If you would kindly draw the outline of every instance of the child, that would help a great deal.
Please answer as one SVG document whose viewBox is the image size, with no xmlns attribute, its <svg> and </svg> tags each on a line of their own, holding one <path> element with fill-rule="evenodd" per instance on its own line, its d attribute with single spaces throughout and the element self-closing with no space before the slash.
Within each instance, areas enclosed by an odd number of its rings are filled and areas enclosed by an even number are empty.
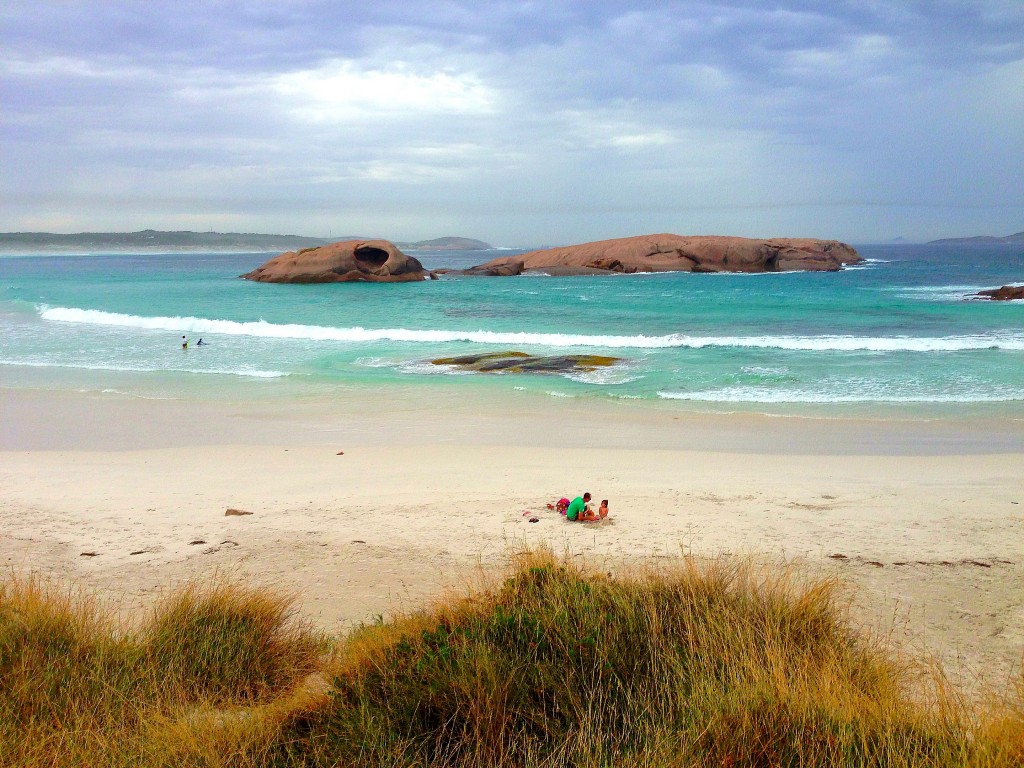
<svg viewBox="0 0 1024 768">
<path fill-rule="evenodd" d="M 580 514 L 579 519 L 580 521 L 589 522 L 600 522 L 608 515 L 608 500 L 606 499 L 601 502 L 600 506 L 596 513 L 589 504 L 583 513 Z"/>
<path fill-rule="evenodd" d="M 553 504 L 549 503 L 546 505 L 548 509 L 557 510 L 560 514 L 565 515 L 570 502 L 568 498 L 563 497 Z"/>
</svg>

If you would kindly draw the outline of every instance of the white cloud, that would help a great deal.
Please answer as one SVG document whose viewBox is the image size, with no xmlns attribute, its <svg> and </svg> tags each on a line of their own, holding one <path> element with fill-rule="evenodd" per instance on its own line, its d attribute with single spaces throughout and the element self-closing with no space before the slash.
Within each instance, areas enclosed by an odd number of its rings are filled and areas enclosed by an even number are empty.
<svg viewBox="0 0 1024 768">
<path fill-rule="evenodd" d="M 397 116 L 409 118 L 419 114 L 486 114 L 494 111 L 499 100 L 495 92 L 472 73 L 438 72 L 418 72 L 410 63 L 396 63 L 389 70 L 365 69 L 351 61 L 335 60 L 316 68 L 273 76 L 267 83 L 270 89 L 285 100 L 286 108 L 298 118 L 318 122 L 334 122 L 386 115 L 390 118 Z"/>
</svg>

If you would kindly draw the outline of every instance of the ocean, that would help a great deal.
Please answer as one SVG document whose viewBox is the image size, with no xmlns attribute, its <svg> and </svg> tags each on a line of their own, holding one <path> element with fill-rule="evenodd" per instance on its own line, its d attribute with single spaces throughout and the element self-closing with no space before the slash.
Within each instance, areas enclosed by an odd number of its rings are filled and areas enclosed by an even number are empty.
<svg viewBox="0 0 1024 768">
<path fill-rule="evenodd" d="M 268 254 L 221 253 L 34 255 L 0 256 L 0 387 L 81 391 L 142 398 L 227 399 L 334 397 L 373 390 L 429 397 L 434 393 L 651 402 L 690 411 L 894 418 L 1024 417 L 1024 303 L 970 300 L 976 290 L 1024 280 L 1024 247 L 1017 245 L 859 245 L 867 263 L 837 273 L 608 275 L 580 277 L 444 278 L 420 283 L 301 285 L 260 284 L 237 278 L 269 258 Z M 620 364 L 590 373 L 562 375 L 468 373 L 429 363 L 435 357 L 511 349 L 540 355 L 582 353 L 620 356 Z M 489 260 L 496 252 L 412 252 L 429 268 L 462 267 Z M 188 350 L 180 348 L 183 333 L 191 342 Z"/>
</svg>

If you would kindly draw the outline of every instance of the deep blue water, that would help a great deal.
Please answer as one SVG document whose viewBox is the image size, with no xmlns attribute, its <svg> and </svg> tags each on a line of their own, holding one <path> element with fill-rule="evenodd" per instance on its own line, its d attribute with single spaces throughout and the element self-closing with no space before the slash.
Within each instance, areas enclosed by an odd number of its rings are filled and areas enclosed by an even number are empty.
<svg viewBox="0 0 1024 768">
<path fill-rule="evenodd" d="M 502 391 L 512 388 L 545 397 L 582 397 L 671 401 L 681 408 L 772 412 L 939 415 L 978 414 L 1024 415 L 1024 303 L 968 300 L 975 290 L 1024 280 L 1024 246 L 859 246 L 868 263 L 841 272 L 750 275 L 657 274 L 586 277 L 447 278 L 420 283 L 388 284 L 272 285 L 239 280 L 237 276 L 265 261 L 267 254 L 118 254 L 0 257 L 0 386 L 108 390 L 153 397 L 248 397 L 322 395 L 343 389 L 387 386 Z M 544 354 L 582 352 L 620 356 L 624 361 L 611 369 L 571 376 L 461 374 L 426 362 L 436 356 L 504 349 Z M 417 253 L 429 268 L 485 262 L 495 253 Z M 189 350 L 179 347 L 182 333 L 193 343 Z"/>
</svg>

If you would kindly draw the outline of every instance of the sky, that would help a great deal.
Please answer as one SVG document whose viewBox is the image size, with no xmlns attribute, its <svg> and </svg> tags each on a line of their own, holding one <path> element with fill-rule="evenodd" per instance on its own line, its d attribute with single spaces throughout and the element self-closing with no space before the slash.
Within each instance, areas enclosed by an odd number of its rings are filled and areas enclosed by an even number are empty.
<svg viewBox="0 0 1024 768">
<path fill-rule="evenodd" d="M 749 2 L 447 1 L 239 2 L 174 0 L 6 0 L 0 7 L 0 231 L 131 231 L 148 228 L 421 239 L 457 234 L 511 247 L 553 245 L 648 233 L 826 237 L 859 243 L 1024 231 L 1024 0 L 861 0 Z"/>
</svg>

